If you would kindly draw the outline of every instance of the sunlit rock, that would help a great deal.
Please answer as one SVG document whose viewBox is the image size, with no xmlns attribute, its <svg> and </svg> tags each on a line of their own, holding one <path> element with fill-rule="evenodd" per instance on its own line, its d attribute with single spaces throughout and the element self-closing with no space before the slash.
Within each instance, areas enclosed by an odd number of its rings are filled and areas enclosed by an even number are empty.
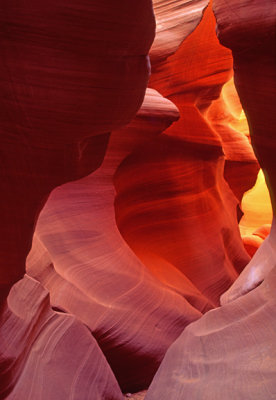
<svg viewBox="0 0 276 400">
<path fill-rule="evenodd" d="M 271 317 L 276 313 L 276 276 L 274 268 L 266 277 L 261 285 L 251 292 L 225 306 L 211 311 L 206 314 L 198 321 L 189 325 L 168 351 L 154 379 L 146 396 L 145 400 L 166 400 L 170 398 L 181 400 L 186 397 L 190 399 L 203 399 L 210 400 L 231 399 L 274 400 L 276 393 L 275 379 L 276 367 L 276 352 L 275 347 L 276 333 L 275 318 Z"/>
<path fill-rule="evenodd" d="M 123 239 L 116 225 L 114 206 L 115 192 L 113 184 L 113 175 L 124 158 L 135 149 L 158 135 L 178 117 L 178 110 L 171 102 L 152 89 L 148 89 L 143 105 L 135 118 L 128 126 L 112 133 L 105 160 L 98 171 L 81 180 L 64 185 L 54 190 L 39 217 L 32 250 L 28 259 L 28 272 L 49 289 L 52 304 L 56 307 L 74 314 L 91 329 L 124 391 L 133 391 L 145 388 L 150 382 L 168 347 L 188 324 L 201 316 L 199 309 L 204 309 L 208 302 L 194 286 L 183 278 L 186 285 L 183 293 L 155 277 L 140 261 Z M 129 179 L 135 181 L 135 176 Z"/>
<path fill-rule="evenodd" d="M 217 99 L 224 83 L 228 81 L 232 73 L 232 60 L 230 51 L 220 45 L 215 34 L 215 20 L 209 7 L 197 28 L 184 41 L 174 55 L 160 63 L 159 67 L 151 76 L 150 85 L 158 90 L 176 104 L 180 112 L 180 119 L 162 134 L 130 155 L 119 167 L 114 177 L 114 181 L 117 194 L 115 206 L 117 223 L 122 235 L 147 267 L 161 276 L 167 269 L 168 281 L 179 281 L 178 287 L 181 292 L 181 277 L 185 276 L 209 301 L 212 306 L 218 305 L 220 295 L 233 283 L 241 269 L 246 265 L 249 259 L 241 240 L 237 224 L 236 209 L 238 202 L 224 179 L 224 159 L 221 136 L 210 125 L 205 115 L 213 100 Z"/>
<path fill-rule="evenodd" d="M 7 306 L 1 316 L 0 324 L 1 350 L 1 390 L 0 399 L 18 400 L 23 398 L 27 400 L 35 399 L 42 400 L 56 399 L 63 400 L 73 399 L 84 400 L 90 397 L 96 400 L 108 399 L 117 400 L 122 400 L 123 396 L 111 370 L 97 343 L 87 328 L 72 315 L 56 312 L 51 309 L 48 292 L 35 280 L 26 276 L 13 287 L 8 298 Z"/>
<path fill-rule="evenodd" d="M 205 314 L 201 319 L 189 325 L 168 351 L 151 385 L 146 400 L 182 399 L 187 397 L 191 399 L 250 399 L 259 400 L 274 399 L 276 395 L 275 375 L 276 355 L 275 348 L 276 336 L 275 321 L 276 301 L 275 292 L 276 276 L 275 221 L 273 221 L 270 232 L 267 228 L 260 228 L 255 236 L 261 240 L 266 237 L 252 259 L 231 287 L 221 298 L 222 306 Z M 270 3 L 254 1 L 234 1 L 230 3 L 218 0 L 214 0 L 214 9 L 218 24 L 218 35 L 222 43 L 233 50 L 234 62 L 234 78 L 244 111 L 248 118 L 252 142 L 260 165 L 264 169 L 272 200 L 272 206 L 275 210 L 275 142 L 273 135 L 275 124 L 275 85 L 275 26 L 276 5 Z"/>
<path fill-rule="evenodd" d="M 147 54 L 154 36 L 154 22 L 151 0 L 142 0 L 130 6 L 129 2 L 121 1 L 114 8 L 112 0 L 68 2 L 64 0 L 44 2 L 20 1 L 2 1 L 0 6 L 1 86 L 0 108 L 1 150 L 1 186 L 0 273 L 1 303 L 5 298 L 12 284 L 23 276 L 25 269 L 25 259 L 30 249 L 35 222 L 51 190 L 62 183 L 84 176 L 96 169 L 102 161 L 108 140 L 107 132 L 129 122 L 142 103 L 149 74 L 149 65 Z"/>
<path fill-rule="evenodd" d="M 112 0 L 94 1 L 69 1 L 61 0 L 44 2 L 22 1 L 1 1 L 0 10 L 0 42 L 1 52 L 0 69 L 1 73 L 0 120 L 1 172 L 0 187 L 1 191 L 0 266 L 0 311 L 6 310 L 5 300 L 12 285 L 24 276 L 26 258 L 31 246 L 34 229 L 38 216 L 50 193 L 56 186 L 87 175 L 99 167 L 105 153 L 110 131 L 126 124 L 132 119 L 142 103 L 149 75 L 150 66 L 147 54 L 153 41 L 155 25 L 151 1 L 144 0 L 131 4 L 127 1 L 119 1 L 115 8 Z M 85 379 L 76 384 L 82 386 L 80 395 L 75 393 L 74 378 L 82 367 L 80 355 L 87 352 L 90 358 L 89 347 L 83 347 L 81 336 L 75 355 L 70 345 L 79 339 L 77 331 L 67 345 L 68 355 L 59 354 L 57 369 L 67 362 L 68 374 L 64 382 L 71 382 L 72 393 L 69 387 L 63 398 L 88 398 L 91 392 L 84 380 L 96 379 L 100 385 L 108 378 L 94 356 L 96 364 L 84 371 Z M 14 386 L 17 366 L 25 363 L 16 345 L 12 357 L 2 351 L 4 341 L 0 341 L 0 393 Z M 55 365 L 40 386 L 37 379 L 44 379 L 42 374 L 38 373 L 32 398 L 40 398 L 40 389 L 47 399 L 61 398 L 58 393 L 54 396 L 55 381 L 60 375 L 54 376 Z M 32 359 L 22 382 L 23 388 L 28 387 L 28 382 L 34 378 L 33 372 L 41 354 L 37 354 L 38 360 Z M 21 307 L 24 320 L 24 310 L 28 310 L 30 298 L 23 296 Z M 49 340 L 45 335 L 45 343 L 36 348 L 30 347 L 30 351 L 39 352 Z M 95 384 L 95 396 L 110 398 L 101 390 L 97 395 L 97 384 Z M 11 337 L 16 336 L 17 328 L 9 325 Z M 25 327 L 34 335 L 32 321 Z M 27 344 L 22 340 L 22 352 L 26 350 Z M 19 398 L 27 398 L 22 391 Z M 54 358 L 49 352 L 45 357 Z M 75 359 L 80 361 L 74 366 Z M 72 366 L 68 360 L 70 354 Z"/>
<path fill-rule="evenodd" d="M 275 176 L 275 120 L 276 86 L 276 50 L 275 46 L 276 20 L 276 3 L 271 4 L 255 1 L 251 2 L 247 1 L 242 2 L 234 1 L 227 8 L 224 1 L 214 0 L 214 10 L 218 24 L 218 36 L 221 42 L 232 49 L 233 54 L 235 71 L 234 80 L 243 107 L 248 120 L 252 144 L 260 165 L 264 172 L 269 191 L 274 213 L 275 209 L 276 181 Z M 269 235 L 257 252 L 242 275 L 224 297 L 224 302 L 238 297 L 259 283 L 275 265 L 275 232 L 275 220 Z"/>
<path fill-rule="evenodd" d="M 208 4 L 209 0 L 178 0 L 174 1 L 162 0 L 153 0 L 153 5 L 156 22 L 156 34 L 155 39 L 150 51 L 151 61 L 154 67 L 161 61 L 174 53 L 182 42 L 196 27 L 200 21 L 204 10 Z"/>
</svg>

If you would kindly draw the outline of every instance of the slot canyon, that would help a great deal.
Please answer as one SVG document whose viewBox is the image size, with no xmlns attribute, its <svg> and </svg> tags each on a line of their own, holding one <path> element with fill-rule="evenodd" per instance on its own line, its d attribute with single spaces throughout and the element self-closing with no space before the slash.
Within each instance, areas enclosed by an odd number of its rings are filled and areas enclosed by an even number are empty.
<svg viewBox="0 0 276 400">
<path fill-rule="evenodd" d="M 276 0 L 59 0 L 0 0 L 0 62 L 1 80 L 0 103 L 0 189 L 0 400 L 272 400 L 276 400 L 276 223 L 273 217 L 276 210 Z"/>
</svg>

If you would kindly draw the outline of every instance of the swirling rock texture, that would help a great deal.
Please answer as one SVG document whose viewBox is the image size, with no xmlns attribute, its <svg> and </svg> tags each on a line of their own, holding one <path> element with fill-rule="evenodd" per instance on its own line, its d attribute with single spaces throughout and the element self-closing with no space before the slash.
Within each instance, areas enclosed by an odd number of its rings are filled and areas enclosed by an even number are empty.
<svg viewBox="0 0 276 400">
<path fill-rule="evenodd" d="M 96 341 L 91 335 L 88 329 L 72 315 L 54 312 L 50 306 L 49 293 L 36 281 L 27 276 L 14 285 L 8 298 L 8 305 L 1 317 L 0 325 L 1 341 L 1 351 L 9 367 L 1 377 L 1 386 L 4 380 L 9 381 L 11 386 L 5 388 L 5 392 L 1 391 L 1 398 L 6 398 L 10 400 L 24 399 L 28 400 L 39 399 L 83 399 L 92 398 L 96 400 L 109 399 L 122 400 L 123 396 L 116 380 Z M 8 395 L 11 388 L 13 388 L 12 392 Z"/>
<path fill-rule="evenodd" d="M 276 326 L 274 317 L 276 308 L 275 296 L 276 282 L 275 268 L 266 278 L 261 286 L 237 300 L 225 306 L 209 312 L 198 321 L 188 326 L 183 333 L 169 349 L 146 396 L 146 400 L 185 399 L 205 399 L 209 400 L 234 399 L 270 400 L 275 399 L 276 393 L 275 381 L 276 365 L 275 336 Z"/>
<path fill-rule="evenodd" d="M 256 182 L 257 174 L 259 170 L 259 165 L 257 161 L 250 142 L 248 125 L 234 85 L 233 79 L 231 79 L 223 86 L 220 97 L 217 100 L 213 101 L 206 114 L 208 122 L 213 129 L 220 135 L 225 156 L 224 176 L 230 187 L 241 204 L 244 193 L 250 189 Z M 243 212 L 245 208 L 241 207 Z"/>
<path fill-rule="evenodd" d="M 253 147 L 265 175 L 272 203 L 273 217 L 270 233 L 239 279 L 235 283 L 230 291 L 224 295 L 223 302 L 229 301 L 259 284 L 275 266 L 275 198 L 276 190 L 274 149 L 275 145 L 274 133 L 275 119 L 276 89 L 276 50 L 275 46 L 276 30 L 276 2 L 264 3 L 244 1 L 242 5 L 235 1 L 229 9 L 219 1 L 215 1 L 214 10 L 218 23 L 218 30 L 220 41 L 225 45 L 231 47 L 233 54 L 235 70 L 235 84 L 248 120 Z M 239 34 L 239 41 L 235 40 Z"/>
<path fill-rule="evenodd" d="M 156 23 L 156 36 L 150 51 L 151 63 L 154 71 L 155 66 L 165 59 L 176 51 L 184 39 L 195 29 L 202 17 L 203 12 L 209 2 L 208 0 L 176 0 L 172 1 L 164 0 L 153 0 L 153 4 Z"/>
<path fill-rule="evenodd" d="M 198 321 L 190 325 L 168 351 L 145 398 L 150 400 L 171 398 L 180 399 L 187 397 L 193 399 L 259 399 L 276 399 L 275 367 L 276 363 L 276 354 L 275 350 L 276 336 L 275 314 L 276 310 L 276 274 L 275 221 L 273 220 L 270 232 L 257 252 L 230 289 L 221 298 L 222 307 L 210 311 Z M 218 34 L 222 43 L 233 49 L 235 72 L 234 79 L 246 114 L 248 118 L 253 145 L 260 164 L 265 172 L 272 200 L 272 206 L 275 211 L 275 162 L 273 156 L 274 140 L 272 134 L 275 124 L 274 110 L 276 93 L 275 58 L 275 34 L 276 2 L 238 1 L 228 3 L 218 0 L 214 0 L 214 9 L 218 23 Z M 268 235 L 268 229 L 259 229 L 258 234 Z"/>
<path fill-rule="evenodd" d="M 70 183 L 54 190 L 40 215 L 36 229 L 34 245 L 29 257 L 27 271 L 49 289 L 53 305 L 77 316 L 91 329 L 113 370 L 124 392 L 146 388 L 150 382 L 167 349 L 188 323 L 200 317 L 201 313 L 188 302 L 185 298 L 169 288 L 153 277 L 122 239 L 115 222 L 114 203 L 115 194 L 112 179 L 117 166 L 133 148 L 161 132 L 178 117 L 178 110 L 170 101 L 165 99 L 154 90 L 149 89 L 142 107 L 137 116 L 127 127 L 112 133 L 105 160 L 98 171 L 79 181 Z M 191 285 L 186 288 L 187 295 L 201 300 L 200 293 Z"/>
<path fill-rule="evenodd" d="M 2 204 L 0 284 L 2 308 L 0 327 L 0 398 L 16 399 L 122 399 L 122 392 L 146 389 L 172 341 L 182 334 L 169 350 L 149 391 L 148 398 L 181 399 L 187 395 L 192 399 L 221 398 L 221 385 L 226 382 L 225 397 L 269 399 L 276 394 L 272 379 L 275 358 L 271 344 L 275 338 L 275 322 L 266 319 L 275 311 L 274 224 L 269 235 L 266 227 L 255 232 L 263 243 L 247 267 L 243 270 L 250 258 L 243 246 L 238 228 L 236 211 L 243 194 L 255 181 L 259 167 L 248 140 L 241 107 L 233 90 L 231 52 L 219 44 L 215 34 L 215 20 L 207 0 L 181 1 L 153 0 L 157 24 L 156 39 L 151 49 L 152 77 L 142 107 L 134 119 L 126 126 L 142 103 L 149 74 L 148 53 L 154 34 L 154 21 L 150 0 L 111 2 L 50 0 L 50 3 L 12 0 L 1 3 L 1 100 Z M 252 12 L 249 1 L 235 4 L 241 17 L 232 24 L 228 6 L 218 0 L 214 4 L 221 42 L 234 49 L 236 84 L 252 130 L 257 132 L 254 144 L 266 175 L 271 176 L 273 162 L 265 160 L 273 144 L 271 131 L 272 113 L 266 109 L 267 140 L 264 146 L 257 140 L 264 128 L 256 115 L 258 103 L 250 98 L 252 76 L 259 76 L 256 60 L 246 78 L 246 67 L 253 59 L 250 48 L 252 26 L 247 23 L 249 14 L 254 24 L 260 25 L 259 50 L 263 39 L 271 37 L 271 15 L 264 12 L 260 20 L 256 17 L 262 6 L 257 3 Z M 28 274 L 12 288 L 6 305 L 4 301 L 11 285 L 22 277 L 37 217 L 52 189 L 74 179 L 53 191 L 40 215 L 28 260 Z M 267 63 L 265 82 L 273 77 L 272 48 L 269 44 L 260 51 Z M 263 93 L 261 78 L 256 93 L 265 99 L 260 111 L 274 98 L 273 81 L 270 92 Z M 237 33 L 241 29 L 245 41 L 238 44 Z M 222 307 L 209 311 L 218 305 L 221 294 Z M 273 198 L 274 189 L 272 176 L 271 193 Z M 257 382 L 262 374 L 262 385 Z"/>
<path fill-rule="evenodd" d="M 0 307 L 4 314 L 7 307 L 5 299 L 12 284 L 24 276 L 26 257 L 31 247 L 32 237 L 37 217 L 51 190 L 62 183 L 85 176 L 101 164 L 106 147 L 110 130 L 118 128 L 131 120 L 142 103 L 149 74 L 149 63 L 147 55 L 154 36 L 154 19 L 151 1 L 145 0 L 132 4 L 123 0 L 114 6 L 114 2 L 106 0 L 100 2 L 83 0 L 70 2 L 63 0 L 46 2 L 28 0 L 24 2 L 15 0 L 1 2 L 0 10 L 1 48 L 0 68 L 1 72 L 0 128 L 1 132 L 1 177 L 0 284 L 1 292 Z M 7 357 L 1 342 L 0 355 L 0 390 L 2 398 L 16 384 L 17 368 L 12 366 L 27 363 L 26 352 L 14 352 L 14 358 Z M 102 388 L 98 393 L 104 393 L 105 388 L 104 367 L 101 372 L 94 369 L 95 379 Z M 74 340 L 70 338 L 71 346 L 65 341 L 58 357 L 68 359 L 66 351 L 74 349 Z M 45 372 L 46 383 L 40 386 L 39 398 L 49 399 L 48 383 Z M 24 318 L 15 318 L 15 331 L 24 330 Z M 28 311 L 29 295 L 23 296 L 22 312 Z M 31 375 L 36 367 L 36 359 L 32 357 L 33 363 L 28 370 Z M 51 392 L 50 398 L 61 398 L 59 392 L 56 396 Z M 15 392 L 15 399 L 26 395 Z M 7 312 L 16 313 L 16 306 Z M 48 339 L 45 329 L 45 341 L 50 340 L 51 334 Z M 77 329 L 73 337 L 78 340 Z M 10 323 L 11 335 L 15 333 Z M 89 380 L 87 369 L 83 372 Z M 96 359 L 101 357 L 99 348 Z M 25 386 L 30 378 L 27 373 Z M 73 397 L 79 398 L 78 394 L 71 393 Z M 45 380 L 42 370 L 40 379 Z M 69 399 L 67 391 L 63 398 Z M 139 12 L 140 18 L 135 18 Z M 83 347 L 82 354 L 86 351 Z"/>
<path fill-rule="evenodd" d="M 32 250 L 28 260 L 28 272 L 50 290 L 51 302 L 55 308 L 74 313 L 90 328 L 108 360 L 123 390 L 127 391 L 147 387 L 167 348 L 187 324 L 201 316 L 200 310 L 210 309 L 213 305 L 189 280 L 185 275 L 178 274 L 171 279 L 174 284 L 158 275 L 149 273 L 124 242 L 117 228 L 114 213 L 114 191 L 112 179 L 118 165 L 136 148 L 140 147 L 166 129 L 179 116 L 177 108 L 152 89 L 148 89 L 142 108 L 134 121 L 123 130 L 113 132 L 103 166 L 96 173 L 75 183 L 68 184 L 54 191 L 41 214 L 38 222 Z M 165 275 L 171 275 L 169 269 Z M 178 275 L 181 282 L 177 283 Z"/>
<path fill-rule="evenodd" d="M 30 249 L 34 227 L 38 214 L 52 189 L 62 183 L 85 175 L 100 166 L 105 150 L 110 130 L 127 123 L 135 114 L 142 102 L 149 73 L 147 54 L 154 36 L 154 22 L 151 1 L 146 0 L 130 6 L 126 0 L 115 6 L 110 0 L 105 0 L 100 3 L 83 1 L 78 2 L 61 0 L 48 2 L 27 0 L 22 4 L 20 0 L 8 1 L 3 0 L 0 7 L 1 35 L 1 156 L 1 260 L 0 277 L 2 301 L 12 284 L 23 276 L 25 268 L 25 259 Z M 139 11 L 140 19 L 135 18 Z"/>
<path fill-rule="evenodd" d="M 198 289 L 211 306 L 219 305 L 219 297 L 235 280 L 239 272 L 250 260 L 244 249 L 237 226 L 236 209 L 238 202 L 223 177 L 224 171 L 223 142 L 218 130 L 214 130 L 205 115 L 212 102 L 219 96 L 223 84 L 232 76 L 232 62 L 231 53 L 220 45 L 215 34 L 215 19 L 209 7 L 200 24 L 181 45 L 175 54 L 156 66 L 151 77 L 150 84 L 176 104 L 180 111 L 180 119 L 150 143 L 132 153 L 118 168 L 114 177 L 114 181 L 117 194 L 115 206 L 118 226 L 125 239 L 147 267 L 162 279 L 178 289 L 183 294 L 188 280 Z M 248 139 L 241 133 L 240 143 L 231 138 L 234 147 L 238 148 L 236 159 L 241 159 L 245 153 L 254 166 L 256 175 L 256 161 L 249 147 Z"/>
</svg>

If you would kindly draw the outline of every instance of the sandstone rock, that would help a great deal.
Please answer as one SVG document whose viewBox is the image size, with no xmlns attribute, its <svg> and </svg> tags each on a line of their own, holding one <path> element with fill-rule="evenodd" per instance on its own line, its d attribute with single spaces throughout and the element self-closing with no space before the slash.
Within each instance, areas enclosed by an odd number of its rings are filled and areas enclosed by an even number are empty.
<svg viewBox="0 0 276 400">
<path fill-rule="evenodd" d="M 252 234 L 258 236 L 264 240 L 269 234 L 271 230 L 271 224 L 265 224 L 255 230 Z"/>
<path fill-rule="evenodd" d="M 213 101 L 206 114 L 208 122 L 211 126 L 219 135 L 222 141 L 222 145 L 225 156 L 224 176 L 230 187 L 240 203 L 243 197 L 244 193 L 253 187 L 256 181 L 259 169 L 259 165 L 251 145 L 249 135 L 249 130 L 247 124 L 245 125 L 246 120 L 240 103 L 239 98 L 234 86 L 233 79 L 231 79 L 223 86 L 220 97 L 217 100 Z"/>
<path fill-rule="evenodd" d="M 26 258 L 31 246 L 34 229 L 38 216 L 52 189 L 63 183 L 83 177 L 99 167 L 103 159 L 107 144 L 110 130 L 121 127 L 132 119 L 142 103 L 149 74 L 149 62 L 147 54 L 152 43 L 155 26 L 151 0 L 144 0 L 131 4 L 125 0 L 115 3 L 111 0 L 95 1 L 69 1 L 62 0 L 45 2 L 28 0 L 24 2 L 14 0 L 0 2 L 1 86 L 0 104 L 1 190 L 0 208 L 1 212 L 0 245 L 0 309 L 5 310 L 5 300 L 12 285 L 24 275 Z M 13 386 L 16 369 L 4 353 L 0 357 L 0 363 L 4 366 L 0 373 L 0 393 Z M 76 384 L 83 386 L 78 398 L 89 396 L 89 390 L 83 380 Z M 47 392 L 46 398 L 53 398 L 51 385 L 32 388 Z M 33 364 L 31 364 L 22 382 L 25 388 L 32 376 Z M 97 395 L 97 383 L 95 383 L 95 396 L 109 398 L 102 388 Z M 105 366 L 95 380 L 105 382 Z M 94 366 L 84 371 L 87 380 L 94 371 Z M 25 365 L 26 358 L 21 360 L 15 355 L 15 364 Z M 80 343 L 79 347 L 82 355 L 87 349 Z M 64 398 L 75 395 L 73 386 L 72 393 L 66 392 Z M 55 368 L 59 369 L 62 362 L 59 358 Z M 40 398 L 39 392 L 35 392 L 32 398 Z M 59 378 L 48 375 L 50 381 Z M 28 308 L 28 304 L 22 303 L 22 308 Z M 99 351 L 94 341 L 90 353 L 94 347 Z M 22 352 L 27 345 L 23 340 Z M 32 331 L 31 323 L 25 327 Z M 68 374 L 68 379 L 73 380 L 74 376 Z M 80 355 L 73 355 L 78 361 Z M 79 335 L 75 331 L 74 340 Z"/>
<path fill-rule="evenodd" d="M 180 119 L 159 136 L 130 155 L 119 167 L 114 177 L 114 181 L 117 194 L 115 206 L 118 226 L 123 236 L 145 265 L 157 274 L 161 275 L 160 270 L 167 271 L 172 280 L 181 282 L 181 276 L 185 276 L 208 300 L 211 306 L 218 305 L 220 296 L 235 280 L 239 272 L 250 260 L 244 249 L 237 226 L 236 209 L 238 202 L 224 180 L 224 162 L 221 137 L 210 125 L 205 115 L 210 105 L 220 94 L 222 86 L 232 74 L 232 60 L 230 51 L 220 46 L 215 34 L 215 20 L 209 7 L 205 13 L 202 21 L 192 34 L 186 38 L 177 51 L 165 61 L 161 62 L 158 68 L 151 76 L 150 85 L 158 90 L 176 104 L 180 112 Z M 182 291 L 180 283 L 177 288 Z"/>
<path fill-rule="evenodd" d="M 190 1 L 186 0 L 177 0 L 172 2 L 165 0 L 153 0 L 153 5 L 156 22 L 156 36 L 150 51 L 151 61 L 153 68 L 159 64 L 161 60 L 163 60 L 174 53 L 185 38 L 193 31 L 200 21 L 204 10 L 208 4 L 209 0 L 194 0 Z"/>
<path fill-rule="evenodd" d="M 276 395 L 275 374 L 276 357 L 275 348 L 275 319 L 271 317 L 276 311 L 275 294 L 276 275 L 275 264 L 276 255 L 275 248 L 275 226 L 273 222 L 270 233 L 247 266 L 232 286 L 221 298 L 222 307 L 208 312 L 198 321 L 189 325 L 168 351 L 145 398 L 150 400 L 171 398 L 178 399 L 188 398 L 193 399 L 239 399 L 274 399 Z M 275 103 L 275 40 L 275 6 L 254 1 L 234 2 L 229 4 L 219 0 L 214 0 L 214 8 L 218 22 L 219 39 L 233 49 L 235 68 L 235 80 L 242 103 L 249 120 L 249 125 L 256 153 L 270 183 L 270 191 L 273 205 L 275 196 L 275 168 L 273 154 L 274 141 L 272 137 L 274 115 L 271 111 Z"/>
<path fill-rule="evenodd" d="M 244 399 L 269 400 L 275 397 L 275 321 L 269 317 L 275 313 L 275 221 L 269 233 L 265 228 L 247 238 L 252 251 L 266 238 L 237 280 L 238 274 L 249 261 L 238 231 L 236 209 L 244 191 L 253 185 L 259 166 L 251 149 L 241 108 L 231 90 L 232 52 L 219 44 L 215 34 L 215 21 L 209 6 L 201 20 L 207 1 L 154 1 L 158 35 L 151 51 L 153 72 L 145 101 L 135 119 L 127 126 L 142 102 L 149 73 L 147 54 L 153 38 L 154 24 L 151 1 L 144 0 L 131 4 L 126 0 L 114 4 L 109 0 L 99 2 L 52 0 L 48 3 L 12 0 L 0 5 L 1 81 L 0 118 L 1 174 L 0 287 L 1 291 L 0 398 L 25 399 L 123 399 L 117 380 L 123 391 L 135 392 L 148 386 L 169 345 L 182 334 L 169 350 L 148 392 L 147 399 L 222 399 Z M 254 147 L 269 184 L 274 207 L 276 190 L 274 125 L 275 85 L 275 4 L 247 0 L 230 2 L 213 0 L 220 41 L 234 51 L 235 81 L 248 120 Z M 12 284 L 22 277 L 37 217 L 52 188 L 78 178 L 54 190 L 40 216 L 28 262 L 28 271 L 35 279 L 26 276 L 12 288 L 7 305 L 3 302 Z M 111 130 L 111 138 L 105 160 L 96 173 L 86 176 L 102 164 Z M 48 296 L 41 284 L 49 290 L 54 312 L 50 309 Z M 220 308 L 208 311 L 218 305 L 222 293 Z"/>
<path fill-rule="evenodd" d="M 253 235 L 246 235 L 241 237 L 246 250 L 250 256 L 251 258 L 255 254 L 257 250 L 263 242 L 263 238 L 262 240 L 259 236 Z"/>
<path fill-rule="evenodd" d="M 41 213 L 38 221 L 32 250 L 28 259 L 28 272 L 48 288 L 53 306 L 72 313 L 91 329 L 114 372 L 123 391 L 133 392 L 145 388 L 150 382 L 168 347 L 191 321 L 199 318 L 201 314 L 189 301 L 189 295 L 197 298 L 203 309 L 207 302 L 193 285 L 187 285 L 184 294 L 153 276 L 135 255 L 124 241 L 118 230 L 115 219 L 114 204 L 115 193 L 113 183 L 113 175 L 121 161 L 135 148 L 161 132 L 178 117 L 178 110 L 170 101 L 165 99 L 154 90 L 149 89 L 142 107 L 137 116 L 128 126 L 112 133 L 106 156 L 102 166 L 94 173 L 78 181 L 66 184 L 54 190 Z"/>
<path fill-rule="evenodd" d="M 251 139 L 256 155 L 265 175 L 269 190 L 273 209 L 275 214 L 276 181 L 275 176 L 275 140 L 274 136 L 275 122 L 276 86 L 276 59 L 275 55 L 276 13 L 276 3 L 268 4 L 266 2 L 250 1 L 239 2 L 235 1 L 226 7 L 225 2 L 214 0 L 214 10 L 218 24 L 218 35 L 221 42 L 232 49 L 233 53 L 235 72 L 234 78 L 236 87 L 249 123 Z M 224 296 L 222 300 L 225 303 L 242 295 L 248 291 L 254 289 L 254 285 L 258 285 L 267 274 L 275 266 L 275 221 L 273 220 L 270 234 L 259 249 L 240 278 Z"/>
<path fill-rule="evenodd" d="M 26 275 L 23 279 L 13 286 L 8 298 L 8 305 L 1 316 L 0 328 L 1 340 L 1 399 L 17 400 L 22 399 L 54 400 L 81 399 L 85 400 L 90 397 L 96 400 L 108 399 L 118 400 L 123 398 L 117 382 L 106 360 L 89 330 L 72 315 L 54 312 L 50 306 L 48 292 L 35 280 Z"/>
<path fill-rule="evenodd" d="M 31 246 L 32 236 L 37 217 L 51 190 L 62 183 L 88 174 L 100 166 L 107 144 L 109 131 L 130 121 L 142 103 L 149 74 L 149 65 L 147 54 L 154 36 L 154 19 L 150 0 L 143 0 L 131 5 L 124 0 L 115 5 L 111 0 L 98 2 L 53 0 L 49 2 L 28 0 L 24 1 L 1 1 L 0 12 L 1 29 L 0 34 L 1 58 L 0 65 L 1 79 L 0 118 L 1 140 L 1 224 L 0 237 L 1 249 L 0 283 L 2 302 L 13 283 L 23 276 L 25 268 L 25 260 Z"/>
<path fill-rule="evenodd" d="M 270 400 L 275 399 L 276 393 L 275 377 L 276 369 L 276 354 L 275 349 L 276 333 L 275 319 L 270 317 L 276 312 L 276 272 L 275 267 L 266 277 L 261 285 L 253 291 L 227 305 L 209 312 L 198 321 L 189 325 L 168 351 L 150 387 L 145 399 L 150 400 L 166 400 L 170 398 L 177 400 L 187 398 L 195 400 L 205 399 L 207 400 L 232 399 L 242 400 L 246 399 L 259 400 Z"/>
</svg>

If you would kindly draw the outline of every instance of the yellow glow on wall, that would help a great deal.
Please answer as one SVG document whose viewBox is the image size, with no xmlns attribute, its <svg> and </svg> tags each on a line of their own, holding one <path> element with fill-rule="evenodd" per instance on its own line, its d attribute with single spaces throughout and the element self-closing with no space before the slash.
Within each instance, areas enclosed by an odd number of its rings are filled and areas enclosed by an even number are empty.
<svg viewBox="0 0 276 400">
<path fill-rule="evenodd" d="M 266 184 L 263 172 L 264 171 L 260 170 L 255 186 L 244 195 L 242 202 L 242 208 L 244 215 L 240 222 L 240 227 L 241 235 L 246 235 L 250 234 L 256 230 L 256 229 L 265 224 L 270 224 L 272 220 L 272 211 L 270 198 L 268 190 Z"/>
</svg>

